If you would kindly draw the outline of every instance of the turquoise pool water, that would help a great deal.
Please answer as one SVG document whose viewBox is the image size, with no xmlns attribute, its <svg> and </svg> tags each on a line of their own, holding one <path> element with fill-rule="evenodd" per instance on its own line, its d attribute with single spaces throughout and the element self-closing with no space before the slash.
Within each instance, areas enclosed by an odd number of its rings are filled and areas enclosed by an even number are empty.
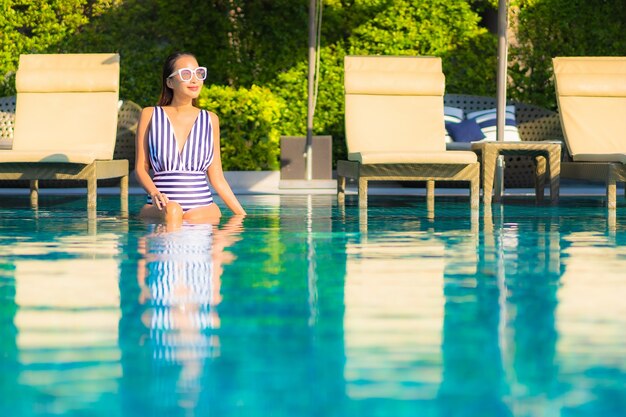
<svg viewBox="0 0 626 417">
<path fill-rule="evenodd" d="M 241 222 L 226 218 L 219 226 L 188 225 L 174 232 L 134 219 L 120 219 L 118 197 L 100 197 L 97 220 L 87 219 L 84 198 L 43 196 L 38 212 L 26 208 L 28 197 L 2 197 L 0 212 L 0 416 L 568 416 L 624 417 L 626 410 L 626 208 L 622 204 L 611 218 L 599 198 L 564 198 L 558 207 L 536 206 L 527 199 L 514 200 L 471 217 L 466 200 L 437 199 L 433 220 L 419 197 L 371 197 L 366 217 L 353 205 L 340 210 L 333 196 L 242 196 L 249 215 Z M 136 212 L 144 199 L 131 195 L 131 212 Z"/>
</svg>

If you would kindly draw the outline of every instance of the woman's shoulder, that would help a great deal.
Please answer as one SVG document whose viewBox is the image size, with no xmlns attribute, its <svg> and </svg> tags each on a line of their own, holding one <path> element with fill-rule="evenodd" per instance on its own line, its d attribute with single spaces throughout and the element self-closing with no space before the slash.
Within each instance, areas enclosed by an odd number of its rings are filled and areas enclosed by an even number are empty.
<svg viewBox="0 0 626 417">
<path fill-rule="evenodd" d="M 212 111 L 204 109 L 201 109 L 201 112 L 206 112 L 212 121 L 219 121 L 219 118 L 216 113 L 212 112 Z"/>
<path fill-rule="evenodd" d="M 152 106 L 147 106 L 149 107 L 144 107 L 141 112 L 140 118 L 149 120 L 151 119 L 156 107 Z"/>
</svg>

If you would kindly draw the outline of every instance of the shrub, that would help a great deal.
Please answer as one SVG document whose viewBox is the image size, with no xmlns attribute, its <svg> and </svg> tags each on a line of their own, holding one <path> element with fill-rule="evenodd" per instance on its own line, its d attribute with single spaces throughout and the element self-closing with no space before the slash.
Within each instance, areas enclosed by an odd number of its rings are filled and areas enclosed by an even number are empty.
<svg viewBox="0 0 626 417">
<path fill-rule="evenodd" d="M 626 56 L 626 8 L 623 0 L 605 0 L 601 2 L 592 2 L 584 0 L 520 0 L 519 23 L 517 30 L 518 45 L 511 47 L 510 56 L 515 57 L 511 64 L 509 74 L 513 82 L 510 89 L 512 98 L 550 108 L 556 108 L 556 102 L 551 58 L 558 56 Z"/>
<path fill-rule="evenodd" d="M 321 49 L 320 82 L 314 121 L 314 134 L 328 134 L 333 136 L 333 149 L 334 159 L 345 157 L 344 126 L 343 71 L 343 58 L 345 53 L 339 45 L 331 45 Z M 308 65 L 307 61 L 301 61 L 290 70 L 277 75 L 276 80 L 270 84 L 271 90 L 288 104 L 281 115 L 280 128 L 282 135 L 306 136 L 307 96 L 307 83 Z"/>
<path fill-rule="evenodd" d="M 279 142 L 280 138 L 279 123 L 280 113 L 284 106 L 283 102 L 272 93 L 269 89 L 253 85 L 250 89 L 214 85 L 203 89 L 199 98 L 199 107 L 215 112 L 220 117 L 222 163 L 225 170 L 279 170 Z"/>
<path fill-rule="evenodd" d="M 10 2 L 3 2 L 0 18 L 0 76 L 0 96 L 14 95 L 15 90 L 14 77 L 20 54 L 29 53 L 42 53 L 66 39 L 74 35 L 92 18 L 99 15 L 113 3 L 118 3 L 114 0 L 69 0 L 49 2 L 43 1 L 34 2 L 23 0 L 18 0 Z"/>
</svg>

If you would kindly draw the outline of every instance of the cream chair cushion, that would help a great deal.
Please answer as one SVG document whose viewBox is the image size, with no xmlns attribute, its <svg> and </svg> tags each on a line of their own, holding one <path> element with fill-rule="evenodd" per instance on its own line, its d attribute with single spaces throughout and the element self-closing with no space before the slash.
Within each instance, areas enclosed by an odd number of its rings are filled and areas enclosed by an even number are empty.
<svg viewBox="0 0 626 417">
<path fill-rule="evenodd" d="M 587 161 L 624 162 L 626 153 L 626 57 L 560 57 L 553 59 L 558 105 L 565 137 L 571 155 L 574 161 Z"/>
<path fill-rule="evenodd" d="M 117 122 L 117 107 L 119 95 L 119 54 L 62 54 L 56 55 L 38 54 L 21 56 L 16 77 L 17 98 L 13 149 L 9 152 L 0 152 L 0 161 L 23 162 L 64 162 L 89 163 L 95 160 L 112 160 L 115 145 Z"/>
<path fill-rule="evenodd" d="M 457 151 L 453 152 L 449 151 L 433 152 L 399 152 L 368 151 L 357 153 L 349 153 L 348 159 L 360 162 L 364 164 L 385 164 L 392 163 L 409 163 L 432 164 L 469 164 L 477 161 L 477 155 L 473 152 Z"/>
<path fill-rule="evenodd" d="M 445 150 L 445 135 L 443 99 L 445 81 L 440 58 L 433 57 L 347 56 L 345 60 L 345 89 L 346 139 L 349 159 L 365 163 L 454 163 L 458 159 L 459 163 L 476 162 L 476 156 L 472 153 L 455 152 L 455 155 L 448 155 Z"/>
</svg>

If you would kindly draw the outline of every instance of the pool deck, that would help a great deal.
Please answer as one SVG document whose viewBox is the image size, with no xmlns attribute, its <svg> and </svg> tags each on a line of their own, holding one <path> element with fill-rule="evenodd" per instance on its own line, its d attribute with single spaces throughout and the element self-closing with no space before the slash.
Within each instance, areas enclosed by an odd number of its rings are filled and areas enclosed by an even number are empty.
<svg viewBox="0 0 626 417">
<path fill-rule="evenodd" d="M 230 172 L 224 173 L 235 194 L 245 195 L 284 194 L 336 194 L 336 188 L 333 181 L 315 182 L 308 186 L 304 180 L 287 187 L 280 183 L 280 171 L 242 172 Z M 587 183 L 569 180 L 561 180 L 560 195 L 564 197 L 571 196 L 601 196 L 606 194 L 605 185 L 597 183 Z M 418 187 L 404 186 L 400 183 L 388 182 L 372 182 L 369 187 L 369 195 L 425 195 L 425 187 Z M 40 191 L 40 195 L 78 195 L 86 193 L 86 188 L 79 187 L 67 188 L 46 188 L 44 184 Z M 467 187 L 453 188 L 436 187 L 435 192 L 436 196 L 459 196 L 468 195 L 469 191 Z M 534 188 L 512 188 L 504 190 L 504 196 L 534 196 Z M 0 188 L 0 195 L 28 195 L 29 188 Z M 129 191 L 131 195 L 145 194 L 143 190 L 131 175 Z M 110 195 L 119 193 L 119 187 L 98 187 L 98 195 Z M 357 194 L 356 185 L 348 183 L 347 194 Z M 549 188 L 547 188 L 544 195 L 549 199 Z M 620 188 L 617 195 L 623 194 Z"/>
</svg>

